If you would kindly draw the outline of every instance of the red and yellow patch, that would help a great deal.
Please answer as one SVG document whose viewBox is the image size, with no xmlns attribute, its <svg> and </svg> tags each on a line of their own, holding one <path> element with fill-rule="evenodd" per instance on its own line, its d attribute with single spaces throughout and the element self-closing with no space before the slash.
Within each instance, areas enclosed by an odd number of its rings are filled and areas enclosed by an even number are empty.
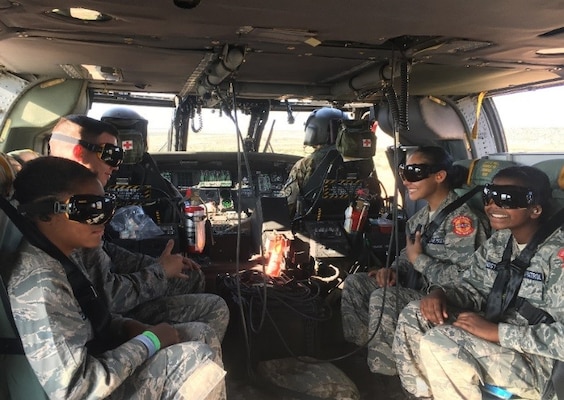
<svg viewBox="0 0 564 400">
<path fill-rule="evenodd" d="M 452 224 L 453 231 L 455 235 L 462 236 L 467 236 L 473 233 L 475 229 L 471 218 L 467 216 L 458 216 L 453 219 Z"/>
<path fill-rule="evenodd" d="M 564 248 L 561 248 L 558 253 L 558 257 L 563 261 L 563 263 L 562 267 L 564 268 Z"/>
</svg>

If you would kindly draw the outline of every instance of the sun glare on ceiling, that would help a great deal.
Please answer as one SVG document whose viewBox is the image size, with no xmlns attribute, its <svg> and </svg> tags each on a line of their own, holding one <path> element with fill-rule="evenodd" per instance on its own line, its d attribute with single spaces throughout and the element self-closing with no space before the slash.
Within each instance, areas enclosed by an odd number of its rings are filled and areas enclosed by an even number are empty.
<svg viewBox="0 0 564 400">
<path fill-rule="evenodd" d="M 560 47 L 562 48 L 549 48 L 541 49 L 537 50 L 536 54 L 546 56 L 560 56 L 564 55 L 564 48 Z"/>
<path fill-rule="evenodd" d="M 51 13 L 57 16 L 62 17 L 67 19 L 78 20 L 88 22 L 100 22 L 107 21 L 113 19 L 108 15 L 104 14 L 96 10 L 89 9 L 83 8 L 77 7 L 79 8 L 58 8 L 51 10 Z"/>
</svg>

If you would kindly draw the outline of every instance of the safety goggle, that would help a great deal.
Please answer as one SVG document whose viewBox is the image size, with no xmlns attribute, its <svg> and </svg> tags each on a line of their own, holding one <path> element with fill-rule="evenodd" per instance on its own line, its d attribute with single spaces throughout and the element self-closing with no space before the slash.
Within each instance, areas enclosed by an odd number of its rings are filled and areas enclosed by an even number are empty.
<svg viewBox="0 0 564 400">
<path fill-rule="evenodd" d="M 62 203 L 58 201 L 54 203 L 54 211 L 56 214 L 61 213 L 66 213 L 70 220 L 91 225 L 99 225 L 108 222 L 113 216 L 115 212 L 116 206 L 115 196 L 111 195 L 98 196 L 96 195 L 74 195 L 66 202 Z"/>
<path fill-rule="evenodd" d="M 510 209 L 527 208 L 532 205 L 533 205 L 535 200 L 533 191 L 525 187 L 510 185 L 503 185 L 485 184 L 482 195 L 483 203 L 486 207 L 492 200 L 499 208 Z"/>
<path fill-rule="evenodd" d="M 123 161 L 124 155 L 123 149 L 121 147 L 108 143 L 102 145 L 98 145 L 57 133 L 53 133 L 51 137 L 54 139 L 78 144 L 83 147 L 87 150 L 93 152 L 97 154 L 98 158 L 110 166 L 114 167 L 118 167 Z"/>
<path fill-rule="evenodd" d="M 417 164 L 407 164 L 401 163 L 399 166 L 399 175 L 402 180 L 409 182 L 417 182 L 427 178 L 432 174 L 440 171 L 444 169 L 444 167 L 439 165 Z"/>
<path fill-rule="evenodd" d="M 17 209 L 23 214 L 32 213 L 37 215 L 42 214 L 66 214 L 70 220 L 90 225 L 100 225 L 106 223 L 113 217 L 116 207 L 116 203 L 115 196 L 107 194 L 103 196 L 84 194 L 80 195 L 72 195 L 67 202 L 61 202 L 51 198 L 38 201 L 21 206 Z"/>
</svg>

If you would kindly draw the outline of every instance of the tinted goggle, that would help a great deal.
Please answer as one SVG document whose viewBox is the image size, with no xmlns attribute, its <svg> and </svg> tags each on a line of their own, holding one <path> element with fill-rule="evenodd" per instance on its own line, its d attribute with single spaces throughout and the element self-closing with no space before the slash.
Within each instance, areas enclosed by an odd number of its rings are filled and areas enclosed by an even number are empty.
<svg viewBox="0 0 564 400">
<path fill-rule="evenodd" d="M 113 216 L 115 212 L 116 206 L 115 196 L 111 195 L 100 196 L 96 195 L 89 195 L 75 195 L 70 197 L 68 201 L 62 202 L 52 199 L 46 199 L 24 205 L 19 207 L 19 211 L 24 215 L 29 214 L 39 215 L 44 214 L 67 214 L 69 219 L 81 223 L 92 225 L 100 225 L 109 221 Z"/>
<path fill-rule="evenodd" d="M 510 209 L 527 208 L 535 203 L 535 200 L 533 191 L 527 188 L 511 185 L 503 185 L 485 184 L 482 194 L 483 205 L 488 205 L 492 200 L 499 208 Z"/>
<path fill-rule="evenodd" d="M 118 167 L 123 161 L 124 155 L 123 149 L 121 147 L 108 143 L 102 145 L 98 145 L 87 142 L 83 140 L 76 139 L 62 134 L 53 133 L 51 137 L 54 139 L 78 144 L 83 147 L 87 150 L 96 153 L 99 159 L 100 159 L 110 166 L 114 167 Z"/>
<path fill-rule="evenodd" d="M 439 165 L 417 164 L 407 164 L 401 163 L 399 166 L 399 175 L 402 180 L 409 182 L 415 182 L 420 181 L 427 178 L 432 174 L 440 171 L 444 169 L 444 167 Z"/>
</svg>

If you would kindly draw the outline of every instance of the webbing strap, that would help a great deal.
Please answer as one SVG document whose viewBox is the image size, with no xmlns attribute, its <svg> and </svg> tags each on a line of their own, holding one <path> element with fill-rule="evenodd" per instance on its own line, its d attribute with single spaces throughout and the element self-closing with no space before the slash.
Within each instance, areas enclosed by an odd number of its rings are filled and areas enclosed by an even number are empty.
<svg viewBox="0 0 564 400">
<path fill-rule="evenodd" d="M 0 337 L 0 354 L 24 354 L 23 346 L 19 337 Z M 8 295 L 5 288 L 2 278 L 0 276 L 0 298 L 3 308 L 5 311 L 5 315 L 14 333 L 17 334 L 17 328 L 12 314 Z"/>
<path fill-rule="evenodd" d="M 434 233 L 440 226 L 449 214 L 460 207 L 475 194 L 483 189 L 483 186 L 478 185 L 446 206 L 438 213 L 434 217 L 422 233 L 421 242 L 424 247 L 428 241 L 429 241 Z M 419 289 L 421 286 L 421 273 L 418 271 L 410 264 L 407 271 L 404 283 L 404 287 L 414 289 Z"/>
<path fill-rule="evenodd" d="M 523 279 L 524 274 L 530 263 L 530 261 L 536 252 L 539 245 L 547 239 L 551 234 L 564 225 L 564 207 L 554 215 L 537 230 L 527 245 L 513 261 L 503 260 L 497 266 L 497 275 L 492 290 L 488 296 L 486 307 L 486 318 L 493 322 L 498 322 L 502 316 L 515 300 Z M 511 236 L 503 254 L 509 251 L 509 257 L 513 240 Z"/>
<path fill-rule="evenodd" d="M 560 361 L 556 361 L 555 365 L 554 365 L 551 377 L 551 383 L 553 388 L 556 395 L 559 400 L 564 400 L 564 362 Z"/>
<path fill-rule="evenodd" d="M 322 185 L 323 181 L 326 177 L 330 166 L 336 160 L 340 157 L 340 153 L 335 149 L 329 150 L 320 163 L 315 169 L 311 175 L 307 182 L 304 186 L 301 194 L 305 199 L 312 202 L 315 198 L 316 191 L 320 189 Z"/>
<path fill-rule="evenodd" d="M 425 229 L 422 235 L 422 243 L 425 244 L 429 241 L 433 234 L 438 228 L 449 214 L 461 206 L 474 195 L 480 191 L 483 190 L 483 186 L 478 185 L 446 206 L 445 208 L 435 215 L 433 219 Z"/>
<path fill-rule="evenodd" d="M 510 235 L 502 256 L 502 258 L 500 262 L 496 264 L 497 275 L 492 288 L 488 296 L 486 305 L 485 316 L 486 319 L 493 322 L 497 322 L 500 320 L 503 310 L 503 297 L 505 293 L 507 283 L 508 283 L 511 277 L 511 271 L 508 267 L 511 261 L 513 241 L 513 235 Z"/>
<path fill-rule="evenodd" d="M 312 212 L 321 197 L 321 193 L 323 185 L 323 182 L 326 178 L 330 170 L 330 167 L 338 160 L 342 163 L 342 158 L 339 152 L 335 149 L 331 149 L 326 154 L 319 165 L 317 166 L 304 186 L 300 191 L 300 196 L 304 202 L 305 205 L 307 206 L 303 215 L 297 215 L 296 219 L 303 218 Z"/>
</svg>

